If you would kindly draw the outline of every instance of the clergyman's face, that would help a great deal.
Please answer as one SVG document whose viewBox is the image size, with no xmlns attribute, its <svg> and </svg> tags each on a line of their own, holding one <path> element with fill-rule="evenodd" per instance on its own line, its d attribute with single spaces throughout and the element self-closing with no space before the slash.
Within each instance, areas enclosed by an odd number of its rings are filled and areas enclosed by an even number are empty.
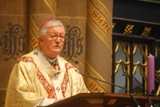
<svg viewBox="0 0 160 107">
<path fill-rule="evenodd" d="M 39 43 L 42 50 L 46 55 L 47 56 L 50 58 L 54 58 L 61 53 L 61 52 L 63 48 L 65 37 L 65 31 L 64 27 L 60 27 L 62 26 L 58 27 L 51 27 L 46 30 L 46 35 L 42 36 L 39 37 Z"/>
</svg>

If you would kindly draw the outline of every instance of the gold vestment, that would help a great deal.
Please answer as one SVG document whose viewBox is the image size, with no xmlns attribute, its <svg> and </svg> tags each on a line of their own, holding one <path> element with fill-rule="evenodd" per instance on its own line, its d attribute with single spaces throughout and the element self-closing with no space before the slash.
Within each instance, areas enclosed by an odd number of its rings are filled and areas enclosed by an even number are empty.
<svg viewBox="0 0 160 107">
<path fill-rule="evenodd" d="M 40 101 L 44 98 L 47 98 L 56 99 L 55 86 L 54 88 L 52 80 L 53 81 L 51 77 L 58 74 L 58 79 L 60 83 L 62 93 L 64 97 L 65 98 L 66 98 L 70 97 L 79 93 L 87 93 L 89 92 L 84 83 L 83 78 L 80 74 L 75 71 L 76 70 L 77 70 L 74 66 L 59 56 L 58 57 L 58 64 L 60 68 L 59 72 L 57 73 L 46 59 L 42 54 L 39 49 L 36 49 L 31 52 L 25 55 L 18 59 L 16 64 L 15 64 L 11 73 L 7 89 L 7 91 L 5 103 L 5 107 L 33 107 Z"/>
</svg>

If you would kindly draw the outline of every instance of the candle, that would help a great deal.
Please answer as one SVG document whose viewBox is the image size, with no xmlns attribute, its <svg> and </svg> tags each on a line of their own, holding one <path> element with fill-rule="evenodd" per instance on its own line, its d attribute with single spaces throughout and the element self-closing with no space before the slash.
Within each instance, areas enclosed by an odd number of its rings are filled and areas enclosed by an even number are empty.
<svg viewBox="0 0 160 107">
<path fill-rule="evenodd" d="M 155 74 L 154 76 L 155 70 L 155 59 L 153 55 L 149 54 L 148 59 L 148 73 L 147 77 L 148 77 L 147 81 L 148 89 L 149 94 L 152 94 L 152 91 L 155 90 Z"/>
</svg>

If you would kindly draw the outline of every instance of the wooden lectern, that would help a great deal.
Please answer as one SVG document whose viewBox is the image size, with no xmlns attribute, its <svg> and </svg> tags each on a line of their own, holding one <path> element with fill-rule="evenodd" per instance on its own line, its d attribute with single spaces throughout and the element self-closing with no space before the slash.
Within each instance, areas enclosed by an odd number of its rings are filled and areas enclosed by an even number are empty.
<svg viewBox="0 0 160 107">
<path fill-rule="evenodd" d="M 76 95 L 61 101 L 60 101 L 46 107 L 135 107 L 133 106 L 134 104 L 130 96 L 131 95 L 125 94 L 121 94 L 105 93 L 83 93 Z M 135 98 L 139 103 L 141 107 L 149 107 L 147 96 L 134 96 Z M 160 103 L 160 97 L 156 97 L 150 96 L 150 98 L 152 102 L 152 104 L 159 103 Z"/>
</svg>

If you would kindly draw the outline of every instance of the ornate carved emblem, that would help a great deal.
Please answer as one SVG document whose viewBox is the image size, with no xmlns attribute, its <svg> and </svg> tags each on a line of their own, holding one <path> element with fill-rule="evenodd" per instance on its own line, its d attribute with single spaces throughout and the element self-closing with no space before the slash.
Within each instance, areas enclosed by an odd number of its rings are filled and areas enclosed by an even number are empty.
<svg viewBox="0 0 160 107">
<path fill-rule="evenodd" d="M 132 32 L 134 25 L 127 24 L 124 30 L 123 34 L 126 35 L 130 35 Z"/>
<path fill-rule="evenodd" d="M 24 52 L 25 48 L 25 36 L 27 36 L 23 34 L 23 30 L 22 26 L 21 26 L 18 24 L 13 25 L 10 23 L 8 23 L 9 30 L 5 32 L 3 36 L 0 39 L 0 46 L 3 47 L 2 50 L 2 54 L 7 56 L 6 57 L 4 60 L 7 61 L 12 58 L 16 60 L 16 55 L 17 57 L 20 53 Z"/>
<path fill-rule="evenodd" d="M 65 60 L 70 60 L 74 62 L 76 64 L 78 64 L 78 61 L 76 60 L 75 59 L 82 54 L 83 50 L 83 46 L 82 41 L 83 43 L 83 37 L 81 37 L 81 31 L 78 27 L 74 26 L 70 28 L 69 24 L 67 27 L 66 25 L 67 30 L 66 35 L 66 39 L 64 44 L 64 48 L 61 55 L 67 59 Z"/>
</svg>

